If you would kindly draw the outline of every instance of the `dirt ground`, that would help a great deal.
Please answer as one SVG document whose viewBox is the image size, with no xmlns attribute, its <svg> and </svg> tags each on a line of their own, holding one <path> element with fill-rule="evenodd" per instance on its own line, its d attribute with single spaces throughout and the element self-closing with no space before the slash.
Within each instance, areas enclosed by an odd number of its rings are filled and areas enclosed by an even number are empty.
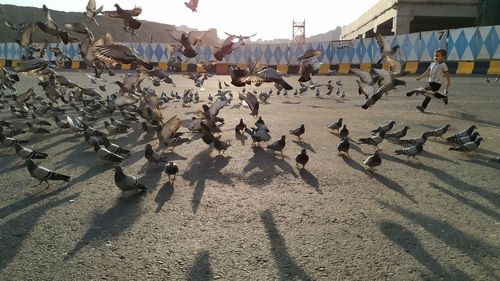
<svg viewBox="0 0 500 281">
<path fill-rule="evenodd" d="M 262 148 L 251 148 L 251 139 L 235 139 L 234 128 L 241 116 L 247 124 L 255 123 L 247 108 L 237 108 L 238 99 L 219 113 L 227 121 L 223 127 L 223 139 L 232 139 L 232 145 L 223 158 L 199 139 L 176 148 L 168 157 L 180 166 L 180 174 L 172 187 L 162 169 L 147 164 L 143 154 L 145 143 L 140 124 L 132 124 L 132 133 L 112 138 L 115 142 L 131 149 L 133 153 L 123 165 L 124 171 L 137 176 L 148 188 L 147 192 L 125 197 L 113 183 L 113 164 L 97 159 L 91 147 L 73 134 L 52 128 L 50 136 L 31 136 L 30 132 L 18 137 L 30 139 L 29 147 L 49 154 L 49 158 L 40 162 L 43 166 L 72 176 L 70 184 L 55 182 L 46 190 L 33 179 L 12 149 L 0 151 L 0 280 L 403 280 L 500 280 L 500 229 L 499 164 L 485 161 L 490 157 L 500 155 L 500 83 L 486 83 L 484 77 L 453 77 L 449 105 L 432 99 L 427 113 L 416 112 L 423 97 L 406 97 L 403 92 L 426 82 L 416 83 L 413 77 L 406 77 L 407 87 L 383 97 L 373 108 L 366 111 L 359 107 L 365 100 L 357 94 L 355 78 L 351 76 L 314 77 L 321 84 L 329 79 L 342 80 L 347 97 L 326 96 L 324 86 L 318 98 L 312 90 L 302 96 L 272 96 L 267 104 L 262 104 L 260 111 L 274 139 L 286 134 L 285 160 Z M 372 177 L 361 163 L 374 149 L 364 145 L 351 145 L 351 158 L 337 156 L 338 136 L 329 132 L 326 126 L 340 117 L 347 123 L 351 140 L 368 136 L 372 129 L 391 120 L 396 120 L 395 130 L 408 124 L 410 137 L 420 136 L 423 131 L 451 124 L 448 136 L 475 123 L 484 141 L 471 159 L 452 150 L 440 139 L 429 139 L 417 162 L 394 154 L 399 145 L 383 141 L 382 164 Z M 178 102 L 171 102 L 162 111 L 166 119 L 177 114 L 186 123 L 217 88 L 217 79 L 229 81 L 227 76 L 209 78 L 200 94 L 202 102 L 185 108 Z M 176 74 L 177 88 L 163 84 L 157 91 L 181 91 L 192 86 L 192 82 Z M 302 148 L 307 148 L 310 159 L 305 171 L 295 168 L 295 157 Z M 93 85 L 80 72 L 68 72 L 66 77 L 84 86 Z M 302 143 L 287 132 L 303 123 L 307 129 Z M 22 92 L 36 83 L 33 78 L 23 76 L 17 91 Z M 0 111 L 0 119 L 21 122 L 10 118 L 8 108 Z M 108 86 L 107 95 L 118 89 L 114 84 Z M 296 76 L 285 79 L 298 87 Z M 263 85 L 257 91 L 267 91 L 271 85 Z M 95 126 L 102 129 L 104 118 Z M 42 94 L 41 89 L 35 85 L 36 93 Z"/>
</svg>

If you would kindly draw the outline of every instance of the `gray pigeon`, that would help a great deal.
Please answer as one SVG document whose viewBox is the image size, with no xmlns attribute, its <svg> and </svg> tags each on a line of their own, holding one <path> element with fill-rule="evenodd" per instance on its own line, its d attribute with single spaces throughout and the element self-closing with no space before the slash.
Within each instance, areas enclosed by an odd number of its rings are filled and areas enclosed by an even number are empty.
<svg viewBox="0 0 500 281">
<path fill-rule="evenodd" d="M 152 148 L 151 144 L 146 144 L 145 149 L 145 158 L 147 159 L 149 163 L 153 163 L 159 165 L 163 163 L 167 163 L 167 159 L 165 154 L 160 154 L 154 151 Z"/>
<path fill-rule="evenodd" d="M 107 149 L 100 146 L 99 144 L 95 143 L 94 144 L 94 150 L 97 156 L 102 159 L 105 160 L 116 162 L 120 162 L 126 159 L 118 155 L 113 153 Z"/>
<path fill-rule="evenodd" d="M 282 151 L 286 145 L 286 137 L 285 135 L 281 135 L 283 136 L 278 140 L 268 145 L 267 148 L 273 150 L 273 152 L 277 152 L 276 151 L 280 152 L 282 157 L 284 158 L 283 152 Z"/>
<path fill-rule="evenodd" d="M 479 146 L 481 142 L 483 139 L 482 137 L 478 137 L 475 141 L 466 143 L 459 146 L 454 147 L 450 147 L 449 150 L 458 151 L 464 152 L 467 156 L 469 156 L 469 152 L 475 151 Z"/>
<path fill-rule="evenodd" d="M 126 175 L 123 171 L 123 169 L 119 166 L 117 166 L 113 169 L 115 170 L 114 179 L 116 186 L 122 190 L 122 192 L 129 191 L 133 191 L 140 190 L 138 191 L 146 190 L 147 188 L 137 180 L 137 178 L 131 175 Z"/>
<path fill-rule="evenodd" d="M 338 118 L 340 119 L 336 122 L 334 122 L 328 125 L 327 128 L 332 130 L 333 131 L 339 131 L 342 126 L 342 122 L 343 120 L 342 118 Z"/>
<path fill-rule="evenodd" d="M 409 126 L 404 126 L 404 128 L 398 131 L 396 131 L 392 133 L 387 133 L 385 136 L 385 138 L 389 138 L 398 140 L 403 137 L 406 136 L 407 132 L 407 131 L 409 128 Z"/>
<path fill-rule="evenodd" d="M 347 128 L 345 123 L 340 131 L 339 135 L 341 139 L 347 138 L 349 134 L 349 130 Z"/>
<path fill-rule="evenodd" d="M 219 136 L 214 138 L 214 148 L 219 151 L 219 155 L 224 154 L 224 152 L 232 145 L 228 142 L 224 141 L 221 140 L 221 136 Z"/>
<path fill-rule="evenodd" d="M 40 152 L 24 147 L 18 143 L 15 143 L 14 146 L 15 146 L 16 154 L 19 156 L 23 159 L 46 159 L 48 155 L 45 153 Z"/>
<path fill-rule="evenodd" d="M 293 130 L 290 130 L 290 134 L 297 136 L 298 140 L 301 140 L 302 139 L 301 136 L 302 135 L 305 133 L 305 128 L 304 124 L 303 125 L 302 123 L 300 127 Z"/>
<path fill-rule="evenodd" d="M 366 144 L 371 145 L 375 147 L 378 152 L 380 149 L 378 146 L 383 140 L 385 136 L 385 131 L 381 131 L 376 135 L 366 138 L 362 138 L 358 139 L 359 141 L 358 145 L 359 144 Z"/>
<path fill-rule="evenodd" d="M 43 181 L 47 183 L 47 189 L 50 185 L 48 181 L 49 180 L 60 180 L 68 182 L 70 181 L 70 177 L 65 175 L 56 173 L 46 168 L 36 164 L 30 159 L 27 159 L 26 163 L 29 172 L 32 177 L 38 179 L 40 185 Z"/>
<path fill-rule="evenodd" d="M 471 135 L 476 128 L 477 130 L 477 128 L 474 124 L 467 129 L 459 132 L 455 134 L 454 135 L 447 138 L 447 141 L 453 141 L 454 139 L 458 139 L 465 136 Z"/>
<path fill-rule="evenodd" d="M 416 155 L 420 154 L 423 150 L 423 144 L 421 143 L 419 143 L 413 146 L 398 150 L 395 151 L 396 155 L 406 155 L 408 158 L 408 160 L 412 157 L 416 159 Z"/>
<path fill-rule="evenodd" d="M 386 133 L 390 131 L 393 127 L 396 122 L 392 120 L 388 123 L 380 126 L 376 129 L 371 132 L 375 134 L 380 132 L 383 131 Z"/>
<path fill-rule="evenodd" d="M 451 126 L 450 124 L 446 124 L 445 126 L 438 128 L 434 130 L 428 131 L 427 134 L 430 137 L 442 137 L 447 131 Z"/>
<path fill-rule="evenodd" d="M 451 140 L 447 140 L 447 143 L 461 144 L 465 144 L 466 143 L 475 141 L 479 135 L 480 134 L 476 131 L 470 135 L 458 138 Z"/>
</svg>

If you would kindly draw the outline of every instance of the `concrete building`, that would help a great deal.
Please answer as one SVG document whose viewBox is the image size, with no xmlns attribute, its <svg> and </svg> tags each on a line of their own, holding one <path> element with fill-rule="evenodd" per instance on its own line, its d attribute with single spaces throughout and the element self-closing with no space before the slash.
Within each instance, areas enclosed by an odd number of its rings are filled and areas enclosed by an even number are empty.
<svg viewBox="0 0 500 281">
<path fill-rule="evenodd" d="M 374 37 L 376 32 L 382 35 L 395 35 L 433 30 L 440 30 L 457 28 L 474 26 L 481 11 L 485 0 L 381 0 L 359 18 L 350 24 L 342 28 L 341 40 L 348 40 L 358 38 L 367 38 Z"/>
</svg>

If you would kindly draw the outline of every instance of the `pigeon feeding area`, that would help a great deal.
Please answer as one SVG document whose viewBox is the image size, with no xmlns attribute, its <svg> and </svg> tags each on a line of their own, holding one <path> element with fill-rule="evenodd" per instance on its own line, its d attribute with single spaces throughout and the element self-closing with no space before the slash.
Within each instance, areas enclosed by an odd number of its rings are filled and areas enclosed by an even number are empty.
<svg viewBox="0 0 500 281">
<path fill-rule="evenodd" d="M 500 278 L 499 195 L 500 83 L 483 77 L 453 77 L 447 105 L 434 98 L 424 113 L 417 110 L 425 94 L 406 95 L 410 90 L 424 85 L 410 76 L 398 78 L 407 83 L 379 97 L 365 111 L 366 97 L 359 93 L 360 83 L 355 76 L 313 76 L 311 81 L 299 84 L 297 76 L 283 77 L 279 84 L 292 90 L 278 90 L 272 83 L 234 87 L 229 76 L 171 75 L 169 84 L 145 78 L 137 92 L 130 88 L 138 79 L 132 71 L 96 79 L 90 72 L 58 72 L 68 93 L 60 99 L 36 76 L 20 76 L 16 92 L 4 90 L 0 98 L 1 144 L 0 161 L 0 237 L 0 280 L 436 280 L 496 280 Z M 254 76 L 240 82 L 259 83 Z"/>
</svg>

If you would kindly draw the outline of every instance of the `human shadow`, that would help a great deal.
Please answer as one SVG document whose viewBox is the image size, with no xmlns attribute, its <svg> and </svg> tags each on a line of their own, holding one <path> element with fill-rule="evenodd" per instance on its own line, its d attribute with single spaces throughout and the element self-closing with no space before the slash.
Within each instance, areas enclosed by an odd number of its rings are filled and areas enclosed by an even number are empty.
<svg viewBox="0 0 500 281">
<path fill-rule="evenodd" d="M 170 200 L 174 192 L 174 187 L 171 182 L 166 182 L 158 191 L 154 200 L 157 203 L 157 207 L 155 211 L 157 213 L 159 213 L 162 209 L 165 203 L 169 200 Z"/>
<path fill-rule="evenodd" d="M 319 194 L 323 194 L 323 193 L 320 188 L 319 182 L 317 178 L 307 170 L 303 169 L 299 169 L 299 174 L 303 181 L 316 190 Z"/>
<path fill-rule="evenodd" d="M 465 254 L 477 263 L 481 265 L 484 270 L 491 274 L 495 274 L 495 269 L 488 265 L 486 257 L 496 257 L 500 249 L 492 245 L 486 243 L 465 233 L 459 229 L 453 226 L 444 220 L 431 217 L 421 213 L 414 212 L 402 207 L 393 205 L 383 202 L 378 202 L 389 210 L 397 213 L 421 227 L 436 238 L 440 240 L 448 246 L 457 250 Z M 462 280 L 460 279 L 447 279 L 450 280 Z"/>
<path fill-rule="evenodd" d="M 187 279 L 189 281 L 207 281 L 212 279 L 212 275 L 213 273 L 210 264 L 210 256 L 208 251 L 204 250 L 196 255 L 196 258 L 193 265 L 190 270 L 188 274 Z"/>
<path fill-rule="evenodd" d="M 84 235 L 71 251 L 68 252 L 67 258 L 70 258 L 77 254 L 82 248 L 91 243 L 98 243 L 109 240 L 120 235 L 123 232 L 131 227 L 137 220 L 140 214 L 140 204 L 144 203 L 141 199 L 145 196 L 145 192 L 138 192 L 129 196 L 117 200 L 117 203 L 103 213 L 95 213 L 92 224 Z"/>
<path fill-rule="evenodd" d="M 254 154 L 248 161 L 247 165 L 243 168 L 243 172 L 246 176 L 242 179 L 250 185 L 256 187 L 261 187 L 265 186 L 265 183 L 271 182 L 274 178 L 282 174 L 291 174 L 295 178 L 299 178 L 293 167 L 284 159 L 274 156 L 274 153 L 270 154 L 261 147 L 257 146 L 258 147 L 252 147 Z"/>
<path fill-rule="evenodd" d="M 74 185 L 80 182 L 83 182 L 91 178 L 101 174 L 108 170 L 113 168 L 115 164 L 112 163 L 104 160 L 103 159 L 101 163 L 98 162 L 97 165 L 89 167 L 84 173 L 75 178 L 71 178 L 70 185 Z"/>
<path fill-rule="evenodd" d="M 467 183 L 462 180 L 451 175 L 437 168 L 421 163 L 413 163 L 408 161 L 404 161 L 398 158 L 389 155 L 385 155 L 385 159 L 395 162 L 403 164 L 419 170 L 428 172 L 432 174 L 437 178 L 443 182 L 456 189 L 468 192 L 473 192 L 480 196 L 489 201 L 497 207 L 500 207 L 500 195 L 494 192 L 488 190 L 482 187 L 477 186 Z"/>
<path fill-rule="evenodd" d="M 155 190 L 162 176 L 163 171 L 163 167 L 157 165 L 146 163 L 141 170 L 145 172 L 143 176 L 139 178 L 139 182 L 140 182 L 146 186 L 149 191 Z M 147 166 L 147 168 L 144 167 Z"/>
<path fill-rule="evenodd" d="M 60 193 L 69 188 L 71 184 L 65 184 L 52 191 L 46 193 L 44 192 L 35 194 L 31 194 L 27 196 L 22 199 L 0 208 L 0 220 L 14 213 L 24 209 L 47 198 L 51 197 Z"/>
<path fill-rule="evenodd" d="M 316 153 L 315 149 L 308 143 L 307 143 L 303 141 L 296 140 L 292 140 L 293 144 L 294 143 L 303 149 L 305 149 L 314 153 Z"/>
<path fill-rule="evenodd" d="M 500 169 L 500 163 L 488 161 L 489 158 L 485 157 L 480 158 L 482 159 L 473 159 L 475 158 L 464 160 L 464 161 L 478 165 L 486 167 L 493 169 Z"/>
<path fill-rule="evenodd" d="M 467 274 L 456 268 L 449 270 L 444 266 L 439 263 L 423 246 L 415 235 L 410 230 L 399 224 L 389 221 L 382 221 L 379 225 L 380 231 L 391 241 L 403 249 L 407 253 L 414 257 L 417 261 L 428 269 L 433 276 L 431 279 L 450 280 L 475 280 L 467 275 Z"/>
<path fill-rule="evenodd" d="M 261 212 L 260 216 L 270 243 L 270 248 L 277 265 L 279 274 L 279 280 L 313 280 L 294 260 L 290 255 L 286 246 L 285 241 L 283 237 L 280 233 L 275 222 L 272 214 L 270 210 L 266 209 L 265 211 Z"/>
<path fill-rule="evenodd" d="M 354 169 L 362 172 L 366 174 L 370 177 L 373 178 L 383 185 L 392 190 L 402 195 L 406 198 L 414 203 L 418 202 L 409 194 L 405 190 L 401 185 L 383 175 L 376 173 L 371 173 L 366 170 L 363 166 L 346 155 L 340 154 L 345 163 Z M 384 153 L 383 160 L 386 156 Z"/>
<path fill-rule="evenodd" d="M 491 209 L 461 195 L 453 192 L 437 184 L 430 182 L 429 181 L 429 186 L 441 192 L 446 194 L 451 197 L 461 202 L 469 207 L 477 210 L 491 217 L 496 220 L 500 220 L 500 213 L 499 213 L 495 210 Z"/>
<path fill-rule="evenodd" d="M 192 209 L 194 213 L 196 213 L 202 198 L 205 188 L 206 180 L 208 179 L 230 185 L 233 183 L 231 177 L 226 174 L 222 174 L 221 171 L 230 161 L 231 157 L 211 157 L 210 155 L 213 150 L 212 145 L 209 148 L 199 153 L 195 156 L 193 158 L 187 166 L 191 168 L 182 175 L 189 183 L 189 185 L 195 185 L 192 202 Z"/>
<path fill-rule="evenodd" d="M 0 260 L 0 270 L 6 267 L 15 257 L 19 251 L 22 245 L 24 240 L 29 234 L 32 229 L 40 218 L 40 217 L 44 215 L 51 209 L 68 202 L 68 201 L 78 197 L 79 193 L 77 193 L 58 200 L 49 201 L 33 208 L 13 218 L 2 224 L 1 228 L 2 238 L 2 243 L 0 243 L 0 253 L 2 253 Z"/>
</svg>

